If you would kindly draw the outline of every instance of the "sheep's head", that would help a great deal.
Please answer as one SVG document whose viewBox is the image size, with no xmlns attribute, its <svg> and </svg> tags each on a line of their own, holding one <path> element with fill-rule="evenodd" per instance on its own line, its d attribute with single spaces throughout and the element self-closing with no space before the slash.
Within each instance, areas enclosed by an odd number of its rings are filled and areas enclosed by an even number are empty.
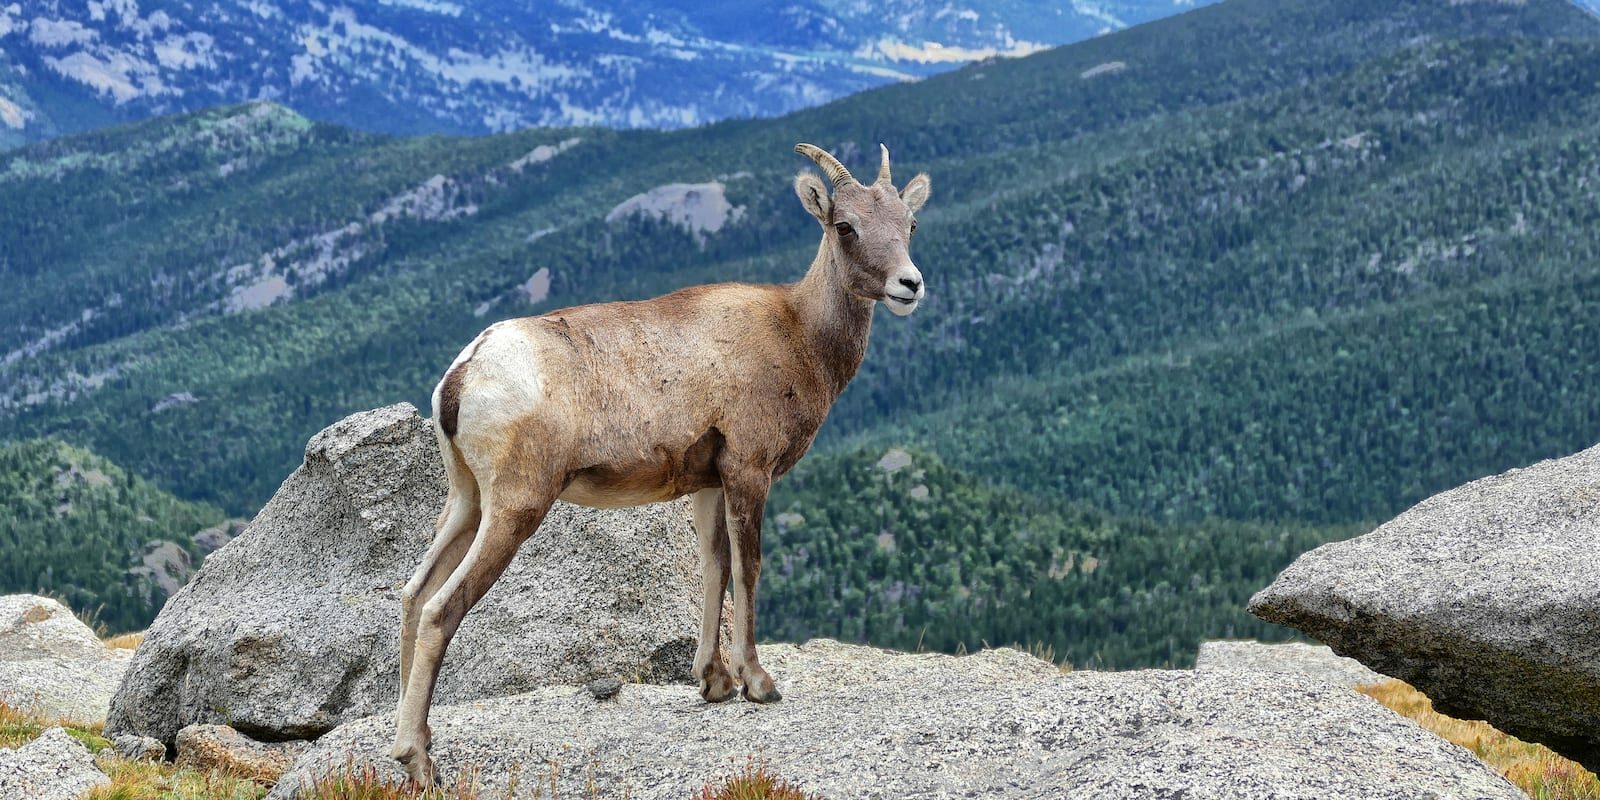
<svg viewBox="0 0 1600 800">
<path fill-rule="evenodd" d="M 813 172 L 805 171 L 796 176 L 795 189 L 804 207 L 823 225 L 825 246 L 832 248 L 839 264 L 844 265 L 848 291 L 859 297 L 884 303 L 895 315 L 904 316 L 913 312 L 926 292 L 921 274 L 909 256 L 909 243 L 916 226 L 915 213 L 925 204 L 931 188 L 927 174 L 918 174 L 898 192 L 891 182 L 888 147 L 881 145 L 882 159 L 878 177 L 871 185 L 860 184 L 836 158 L 812 144 L 798 144 L 794 150 L 810 158 L 828 174 L 834 188 L 831 196 L 823 182 Z"/>
</svg>

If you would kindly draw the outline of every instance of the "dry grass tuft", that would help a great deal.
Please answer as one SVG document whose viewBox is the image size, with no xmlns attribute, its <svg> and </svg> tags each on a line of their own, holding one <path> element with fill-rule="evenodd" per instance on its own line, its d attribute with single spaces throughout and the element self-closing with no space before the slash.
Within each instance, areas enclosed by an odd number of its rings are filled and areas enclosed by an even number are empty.
<svg viewBox="0 0 1600 800">
<path fill-rule="evenodd" d="M 427 790 L 418 789 L 404 781 L 397 783 L 381 776 L 376 768 L 369 764 L 358 767 L 348 760 L 343 769 L 322 779 L 300 795 L 307 800 L 411 800 L 415 798 L 423 800 L 482 800 L 479 783 L 479 771 L 475 768 L 466 770 L 450 785 Z M 505 795 L 514 796 L 518 789 L 517 774 L 512 772 Z M 535 786 L 535 797 L 542 796 L 542 792 Z"/>
<path fill-rule="evenodd" d="M 115 636 L 103 641 L 109 648 L 135 650 L 141 644 L 145 637 L 146 633 L 142 632 L 127 633 Z"/>
<path fill-rule="evenodd" d="M 13 707 L 0 700 L 0 748 L 14 748 L 30 742 L 52 726 L 60 726 L 70 735 L 80 741 L 93 753 L 98 753 L 111 745 L 102 735 L 104 722 L 88 723 L 64 719 L 52 719 Z"/>
<path fill-rule="evenodd" d="M 218 770 L 202 772 L 187 768 L 179 768 L 169 763 L 132 761 L 120 757 L 109 751 L 97 756 L 97 764 L 111 779 L 111 784 L 91 790 L 82 800 L 259 800 L 267 794 L 269 787 L 245 777 Z"/>
<path fill-rule="evenodd" d="M 38 718 L 20 711 L 0 701 L 0 748 L 13 748 L 31 741 L 39 736 L 48 725 Z"/>
<path fill-rule="evenodd" d="M 1561 757 L 1542 745 L 1527 743 L 1499 731 L 1485 722 L 1459 720 L 1436 712 L 1429 698 L 1403 681 L 1389 680 L 1357 689 L 1398 713 L 1417 722 L 1440 737 L 1467 749 L 1523 790 L 1534 800 L 1600 800 L 1600 779 L 1579 765 Z"/>
<path fill-rule="evenodd" d="M 469 770 L 449 786 L 430 790 L 421 790 L 386 779 L 372 765 L 356 766 L 349 761 L 342 770 L 319 781 L 302 795 L 307 800 L 487 800 L 480 790 L 478 770 Z M 714 785 L 707 785 L 688 800 L 823 800 L 818 796 L 806 793 L 774 777 L 752 758 L 742 770 Z M 562 795 L 557 785 L 561 766 L 551 762 L 544 774 L 534 774 L 526 784 L 521 783 L 522 770 L 514 767 L 508 783 L 507 795 L 526 796 L 540 800 L 561 800 Z M 582 796 L 586 800 L 596 800 L 614 795 L 601 792 L 595 781 L 592 766 Z M 625 792 L 618 796 L 625 799 L 630 795 Z"/>
<path fill-rule="evenodd" d="M 1035 657 L 1056 665 L 1063 674 L 1070 673 L 1074 670 L 1074 666 L 1071 662 L 1064 659 L 1057 659 L 1053 645 L 1039 641 L 1027 646 L 1026 651 Z"/>
<path fill-rule="evenodd" d="M 309 800 L 409 800 L 414 797 L 429 800 L 479 800 L 476 772 L 458 778 L 450 787 L 428 790 L 414 789 L 403 783 L 397 784 L 381 777 L 373 766 L 367 765 L 357 768 L 348 763 L 340 773 L 330 775 L 317 782 L 310 790 L 302 795 Z"/>
<path fill-rule="evenodd" d="M 809 794 L 778 779 L 767 772 L 766 765 L 748 761 L 740 773 L 724 779 L 719 786 L 706 786 L 690 800 L 821 800 L 820 796 Z"/>
<path fill-rule="evenodd" d="M 515 797 L 536 800 L 562 800 L 558 785 L 562 765 L 552 761 L 546 763 L 545 768 L 528 774 L 520 764 L 510 766 L 504 792 L 497 790 L 486 797 L 480 786 L 480 767 L 469 768 L 450 785 L 427 790 L 416 789 L 406 781 L 396 783 L 382 776 L 372 765 L 354 766 L 353 761 L 348 761 L 338 774 L 329 775 L 301 794 L 306 800 L 486 800 L 490 797 Z M 582 796 L 583 800 L 596 800 L 614 795 L 602 795 L 595 781 L 594 772 L 591 764 Z M 626 800 L 630 795 L 626 791 L 618 797 Z"/>
</svg>

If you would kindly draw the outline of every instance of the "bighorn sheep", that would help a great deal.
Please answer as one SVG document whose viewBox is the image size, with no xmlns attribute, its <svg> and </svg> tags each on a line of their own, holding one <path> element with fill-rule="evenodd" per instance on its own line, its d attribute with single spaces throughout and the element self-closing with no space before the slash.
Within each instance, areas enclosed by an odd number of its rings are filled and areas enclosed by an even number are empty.
<svg viewBox="0 0 1600 800">
<path fill-rule="evenodd" d="M 832 180 L 833 196 L 815 174 L 804 170 L 793 183 L 802 205 L 823 227 L 817 256 L 800 282 L 783 285 L 722 284 L 691 287 L 648 301 L 588 305 L 492 324 L 458 355 L 433 393 L 433 418 L 450 486 L 433 542 L 402 594 L 401 687 L 394 755 L 421 786 L 435 781 L 427 719 L 441 661 L 464 616 L 482 598 L 558 498 L 593 507 L 632 506 L 692 495 L 704 582 L 703 621 L 692 671 L 707 702 L 731 699 L 738 681 L 747 700 L 764 703 L 781 699 L 772 679 L 757 661 L 755 615 L 762 517 L 770 485 L 806 453 L 831 406 L 863 362 L 875 302 L 902 317 L 913 312 L 924 295 L 922 276 L 907 254 L 917 212 L 929 197 L 930 180 L 921 173 L 896 192 L 885 146 L 876 182 L 863 186 L 831 154 L 811 144 L 795 146 L 825 171 Z M 731 576 L 734 616 L 731 675 L 719 655 L 720 609 Z"/>
</svg>

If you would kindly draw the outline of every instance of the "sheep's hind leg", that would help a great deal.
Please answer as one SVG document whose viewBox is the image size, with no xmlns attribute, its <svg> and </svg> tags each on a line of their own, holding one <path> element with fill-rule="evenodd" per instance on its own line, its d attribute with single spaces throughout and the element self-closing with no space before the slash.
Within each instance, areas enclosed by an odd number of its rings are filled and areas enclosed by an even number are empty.
<svg viewBox="0 0 1600 800">
<path fill-rule="evenodd" d="M 721 613 L 730 571 L 730 553 L 722 489 L 705 489 L 693 495 L 694 523 L 698 539 L 704 591 L 701 632 L 691 673 L 699 681 L 699 693 L 708 702 L 719 703 L 732 698 L 737 690 L 734 680 L 724 664 L 720 654 Z"/>
<path fill-rule="evenodd" d="M 435 539 L 435 544 L 403 592 L 402 599 L 402 633 L 400 653 L 400 694 L 397 709 L 404 709 L 406 689 L 414 656 L 415 642 L 423 605 L 430 599 L 462 561 L 474 538 L 472 534 L 479 523 L 480 514 L 474 505 L 469 515 L 453 517 L 442 525 Z M 424 721 L 420 733 L 419 746 L 425 750 L 430 749 L 432 737 L 431 729 Z M 435 558 L 432 552 L 435 548 L 439 550 Z"/>
<path fill-rule="evenodd" d="M 402 618 L 400 648 L 400 703 L 404 698 L 422 605 L 427 602 L 461 562 L 481 521 L 480 498 L 476 480 L 452 444 L 441 435 L 441 448 L 449 484 L 449 493 L 437 523 L 435 537 L 402 592 Z"/>
<path fill-rule="evenodd" d="M 477 534 L 459 566 L 423 607 L 419 622 L 411 671 L 397 721 L 397 737 L 390 754 L 404 766 L 415 785 L 426 787 L 435 785 L 439 776 L 423 739 L 439 671 L 446 649 L 468 611 L 482 598 L 514 557 L 520 544 L 537 529 L 560 490 L 531 492 L 514 488 L 508 492 L 498 483 L 486 493 L 484 515 Z"/>
</svg>

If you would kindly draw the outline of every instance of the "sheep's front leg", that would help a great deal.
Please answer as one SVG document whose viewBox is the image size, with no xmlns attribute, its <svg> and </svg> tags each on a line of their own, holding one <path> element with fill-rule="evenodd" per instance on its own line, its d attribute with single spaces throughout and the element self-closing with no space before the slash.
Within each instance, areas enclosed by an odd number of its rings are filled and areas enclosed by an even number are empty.
<svg viewBox="0 0 1600 800">
<path fill-rule="evenodd" d="M 755 620 L 757 584 L 761 569 L 761 526 L 767 494 L 770 487 L 770 475 L 762 472 L 736 471 L 731 475 L 724 471 L 725 518 L 731 552 L 731 573 L 734 605 L 733 644 L 733 663 L 736 675 L 743 685 L 746 699 L 760 703 L 776 702 L 782 698 L 771 677 L 759 664 L 756 646 Z"/>
<path fill-rule="evenodd" d="M 698 539 L 704 589 L 702 627 L 691 673 L 699 683 L 700 694 L 707 702 L 720 703 L 733 697 L 737 687 L 722 660 L 720 653 L 721 614 L 730 572 L 730 548 L 721 489 L 704 489 L 693 496 L 694 524 Z"/>
</svg>

